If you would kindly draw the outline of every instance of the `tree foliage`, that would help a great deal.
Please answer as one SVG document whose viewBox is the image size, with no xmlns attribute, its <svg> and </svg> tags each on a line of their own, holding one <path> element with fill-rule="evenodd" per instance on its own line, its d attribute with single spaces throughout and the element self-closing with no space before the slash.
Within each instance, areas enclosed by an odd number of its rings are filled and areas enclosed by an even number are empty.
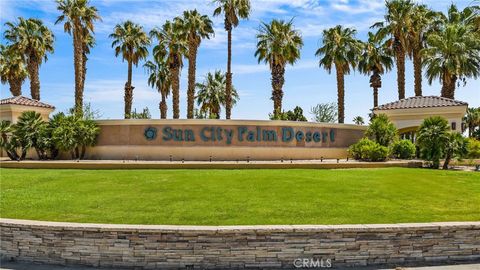
<svg viewBox="0 0 480 270">
<path fill-rule="evenodd" d="M 440 163 L 440 159 L 444 156 L 446 145 L 449 139 L 449 127 L 448 122 L 445 118 L 438 116 L 432 116 L 424 120 L 419 128 L 416 143 L 420 150 L 420 154 L 422 158 L 431 162 L 433 168 L 438 168 Z"/>
<path fill-rule="evenodd" d="M 338 114 L 337 109 L 338 109 L 336 104 L 332 102 L 333 103 L 322 103 L 318 104 L 310 109 L 310 114 L 314 115 L 313 116 L 313 121 L 317 122 L 336 123 Z"/>
<path fill-rule="evenodd" d="M 398 134 L 397 130 L 395 126 L 389 119 L 387 115 L 383 114 L 378 114 L 380 115 L 375 115 L 371 121 L 367 130 L 366 131 L 365 135 L 373 140 L 383 146 L 388 146 L 398 139 Z"/>
</svg>

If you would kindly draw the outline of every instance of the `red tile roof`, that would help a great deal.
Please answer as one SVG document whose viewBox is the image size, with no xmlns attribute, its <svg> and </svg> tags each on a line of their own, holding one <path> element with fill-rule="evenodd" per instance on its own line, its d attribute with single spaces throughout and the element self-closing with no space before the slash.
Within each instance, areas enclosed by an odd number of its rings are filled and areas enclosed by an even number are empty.
<svg viewBox="0 0 480 270">
<path fill-rule="evenodd" d="M 385 104 L 381 105 L 373 110 L 384 110 L 399 109 L 422 108 L 439 107 L 462 106 L 467 106 L 468 103 L 451 99 L 446 98 L 437 96 L 420 96 L 416 97 L 412 97 Z"/>
<path fill-rule="evenodd" d="M 16 96 L 14 97 L 8 98 L 0 100 L 0 105 L 4 105 L 9 104 L 16 105 L 29 106 L 33 107 L 50 108 L 54 109 L 55 107 L 51 105 L 29 98 L 22 96 Z"/>
</svg>

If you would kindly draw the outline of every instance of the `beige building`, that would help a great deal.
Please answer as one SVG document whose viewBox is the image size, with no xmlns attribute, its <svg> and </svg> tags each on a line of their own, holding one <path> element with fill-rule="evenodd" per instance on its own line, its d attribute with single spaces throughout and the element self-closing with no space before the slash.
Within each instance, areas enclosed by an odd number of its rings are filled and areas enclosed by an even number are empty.
<svg viewBox="0 0 480 270">
<path fill-rule="evenodd" d="M 420 96 L 416 97 L 412 97 L 381 105 L 373 109 L 373 114 L 386 114 L 396 126 L 401 136 L 405 138 L 413 138 L 415 132 L 425 118 L 432 116 L 440 116 L 446 118 L 450 125 L 451 130 L 459 132 L 462 132 L 462 120 L 466 112 L 468 105 L 466 102 L 435 96 Z"/>
<path fill-rule="evenodd" d="M 22 96 L 18 96 L 0 100 L 0 121 L 4 120 L 9 121 L 13 123 L 17 122 L 18 117 L 25 111 L 35 111 L 41 114 L 42 118 L 47 121 L 48 121 L 50 113 L 54 111 L 55 107 L 51 105 L 32 99 Z"/>
</svg>

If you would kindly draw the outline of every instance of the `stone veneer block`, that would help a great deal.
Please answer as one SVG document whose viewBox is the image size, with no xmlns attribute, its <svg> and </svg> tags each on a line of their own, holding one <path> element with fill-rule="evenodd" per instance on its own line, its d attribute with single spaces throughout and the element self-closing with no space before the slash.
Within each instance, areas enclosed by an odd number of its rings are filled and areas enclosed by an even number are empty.
<svg viewBox="0 0 480 270">
<path fill-rule="evenodd" d="M 216 269 L 235 268 L 293 268 L 295 259 L 315 259 L 331 260 L 332 267 L 354 267 L 358 266 L 448 263 L 462 261 L 468 262 L 480 260 L 480 222 L 457 222 L 405 224 L 333 225 L 287 225 L 255 226 L 190 226 L 91 224 L 0 219 L 1 239 L 0 249 L 2 258 L 49 264 L 97 266 L 106 267 L 132 267 L 140 269 L 178 269 L 187 267 Z"/>
</svg>

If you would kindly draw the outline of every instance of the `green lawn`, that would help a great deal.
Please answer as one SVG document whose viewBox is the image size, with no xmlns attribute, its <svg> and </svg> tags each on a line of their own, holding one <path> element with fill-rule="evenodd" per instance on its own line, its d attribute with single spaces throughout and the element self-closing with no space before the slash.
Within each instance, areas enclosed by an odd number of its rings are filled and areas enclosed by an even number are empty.
<svg viewBox="0 0 480 270">
<path fill-rule="evenodd" d="M 39 220 L 108 223 L 220 225 L 247 224 L 336 224 L 459 221 L 480 221 L 480 173 L 423 169 L 386 168 L 382 169 L 313 170 L 302 169 L 294 170 L 42 170 L 0 169 L 1 188 L 0 217 Z"/>
</svg>

